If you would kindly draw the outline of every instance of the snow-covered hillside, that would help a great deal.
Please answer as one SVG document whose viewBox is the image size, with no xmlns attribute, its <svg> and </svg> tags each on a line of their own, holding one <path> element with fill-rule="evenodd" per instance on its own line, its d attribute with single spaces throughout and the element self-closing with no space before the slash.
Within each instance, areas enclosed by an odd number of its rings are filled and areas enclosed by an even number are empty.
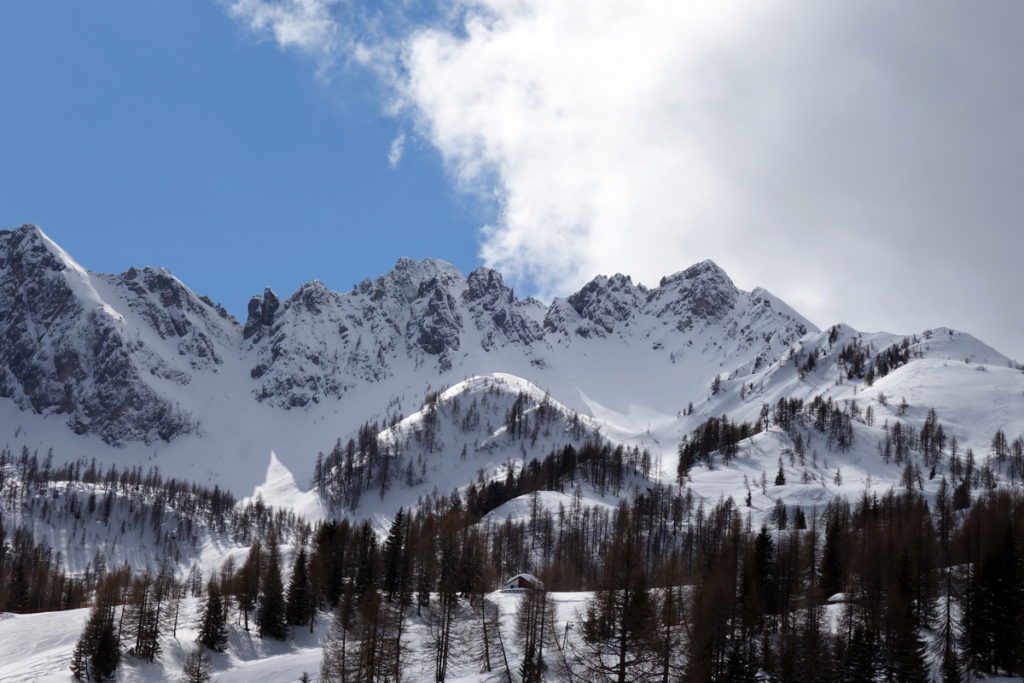
<svg viewBox="0 0 1024 683">
<path fill-rule="evenodd" d="M 740 445 L 740 456 L 726 467 L 691 472 L 690 485 L 701 498 L 753 493 L 752 506 L 765 509 L 781 496 L 796 504 L 868 487 L 883 489 L 901 481 L 901 468 L 881 458 L 889 421 L 917 431 L 933 408 L 948 437 L 986 457 L 995 431 L 1003 430 L 1011 440 L 1024 433 L 1024 376 L 1015 363 L 966 333 L 940 328 L 912 335 L 864 334 L 842 324 L 822 331 L 765 290 L 742 291 L 710 260 L 665 278 L 651 290 L 625 276 L 597 277 L 578 292 L 547 307 L 534 299 L 518 299 L 495 271 L 479 269 L 465 277 L 444 261 L 400 259 L 394 270 L 347 293 L 332 292 L 314 280 L 283 301 L 269 291 L 252 299 L 244 327 L 161 268 L 132 269 L 118 276 L 89 273 L 33 225 L 0 232 L 0 285 L 5 292 L 0 320 L 0 437 L 7 447 L 125 466 L 157 466 L 164 475 L 223 487 L 292 508 L 314 520 L 336 513 L 372 517 L 383 526 L 398 507 L 504 476 L 562 446 L 600 440 L 647 453 L 646 481 L 675 482 L 680 442 L 712 416 L 752 423 L 781 399 L 829 399 L 853 414 L 853 445 L 838 453 L 822 435 L 807 430 L 797 448 L 814 457 L 789 472 L 787 488 L 774 490 L 753 484 L 768 474 L 773 481 L 778 459 L 794 451 L 793 435 L 775 426 Z M 345 451 L 358 465 L 343 487 L 337 476 Z M 512 410 L 519 410 L 525 426 L 508 429 Z"/>
<path fill-rule="evenodd" d="M 112 276 L 88 272 L 33 225 L 0 232 L 0 440 L 9 448 L 130 467 L 157 467 L 166 475 L 251 496 L 256 486 L 268 502 L 294 507 L 313 519 L 342 513 L 387 520 L 399 506 L 502 476 L 563 446 L 597 440 L 646 452 L 645 480 L 675 482 L 679 442 L 713 416 L 753 423 L 781 399 L 831 400 L 852 417 L 853 444 L 837 453 L 825 437 L 807 431 L 798 449 L 818 456 L 788 477 L 820 484 L 822 492 L 762 491 L 762 496 L 800 499 L 825 495 L 831 480 L 885 488 L 903 475 L 881 457 L 888 422 L 919 430 L 933 409 L 949 438 L 985 458 L 997 430 L 1013 439 L 1024 433 L 1024 378 L 1020 366 L 966 333 L 940 328 L 911 335 L 865 334 L 841 324 L 822 331 L 765 290 L 740 291 L 717 265 L 706 260 L 647 288 L 622 275 L 597 277 L 576 293 L 545 306 L 533 298 L 519 299 L 496 272 L 481 268 L 465 277 L 444 261 L 400 259 L 392 271 L 340 294 L 313 280 L 282 301 L 269 290 L 251 300 L 245 326 L 160 268 L 143 268 Z M 745 495 L 754 480 L 794 449 L 793 434 L 767 424 L 768 430 L 739 445 L 742 458 L 716 471 L 693 471 L 691 484 L 698 496 Z M 346 450 L 360 478 L 338 489 L 336 466 Z M 525 426 L 508 429 L 513 411 L 521 413 Z M 311 492 L 316 477 L 333 484 Z"/>
<path fill-rule="evenodd" d="M 244 325 L 159 267 L 108 275 L 88 272 L 33 225 L 0 232 L 0 545 L 10 547 L 6 605 L 81 605 L 109 568 L 168 571 L 201 592 L 203 579 L 219 577 L 242 610 L 250 546 L 274 537 L 286 574 L 308 548 L 321 594 L 309 604 L 340 604 L 344 587 L 366 580 L 390 597 L 381 577 L 399 520 L 406 519 L 404 549 L 419 581 L 420 607 L 458 560 L 479 563 L 475 579 L 463 582 L 461 596 L 489 591 L 500 578 L 520 571 L 541 572 L 568 591 L 600 584 L 616 523 L 640 519 L 648 576 L 664 576 L 664 562 L 716 542 L 744 516 L 748 535 L 762 524 L 785 530 L 787 518 L 815 520 L 838 499 L 892 501 L 892 491 L 965 515 L 973 498 L 1024 482 L 1024 367 L 966 333 L 941 327 L 909 334 L 863 333 L 841 324 L 820 330 L 766 290 L 741 291 L 714 262 L 700 262 L 648 288 L 623 275 L 601 276 L 551 305 L 516 296 L 495 271 L 480 268 L 465 276 L 444 261 L 400 259 L 392 271 L 340 294 L 313 280 L 285 300 L 268 290 L 251 300 Z M 61 680 L 84 613 L 72 609 L 59 615 L 21 615 L 0 620 L 0 677 Z M 219 679 L 278 680 L 318 668 L 328 618 L 322 614 L 318 626 L 283 643 L 264 641 L 233 627 L 228 652 L 213 657 Z M 159 680 L 177 674 L 191 646 L 164 635 L 163 654 L 155 664 L 127 661 L 120 680 Z M 417 615 L 409 621 L 410 650 L 430 653 L 437 624 Z M 480 663 L 463 651 L 453 656 L 450 680 L 480 680 Z M 556 594 L 559 628 L 577 620 L 582 594 Z M 518 597 L 491 595 L 510 633 Z M 51 634 L 29 643 L 4 642 L 9 629 Z M 431 664 L 413 657 L 405 665 L 430 678 Z"/>
</svg>

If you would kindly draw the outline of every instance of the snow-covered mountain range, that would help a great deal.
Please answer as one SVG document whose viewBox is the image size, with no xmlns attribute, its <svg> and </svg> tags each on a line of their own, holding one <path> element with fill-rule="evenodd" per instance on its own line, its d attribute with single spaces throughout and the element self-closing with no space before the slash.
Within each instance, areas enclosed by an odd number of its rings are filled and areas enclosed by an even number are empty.
<svg viewBox="0 0 1024 683">
<path fill-rule="evenodd" d="M 533 298 L 519 299 L 496 271 L 480 268 L 465 276 L 444 261 L 399 259 L 393 270 L 339 294 L 312 280 L 285 300 L 268 290 L 250 300 L 244 324 L 161 268 L 133 268 L 116 276 L 87 271 L 34 225 L 0 232 L 0 444 L 124 464 L 158 465 L 164 473 L 226 487 L 244 496 L 263 481 L 271 451 L 276 452 L 274 471 L 295 479 L 297 487 L 265 482 L 265 491 L 295 490 L 279 502 L 297 502 L 313 478 L 316 458 L 371 425 L 382 442 L 409 441 L 398 448 L 418 468 L 394 503 L 430 490 L 463 486 L 479 470 L 496 477 L 513 460 L 544 456 L 544 448 L 596 438 L 648 450 L 655 462 L 651 478 L 673 481 L 678 443 L 709 417 L 727 415 L 734 421 L 752 421 L 781 398 L 828 397 L 880 416 L 876 423 L 854 426 L 866 435 L 848 458 L 876 458 L 883 417 L 922 421 L 931 407 L 963 444 L 984 447 L 998 428 L 1013 436 L 1024 433 L 1024 376 L 1014 362 L 966 333 L 940 328 L 911 335 L 865 334 L 839 324 L 823 331 L 766 290 L 740 291 L 718 265 L 704 260 L 647 288 L 624 275 L 598 276 L 573 295 L 545 304 Z M 525 395 L 527 414 L 543 406 L 565 416 L 561 427 L 541 443 L 509 439 L 505 422 L 514 398 Z M 770 430 L 753 439 L 771 466 L 791 442 Z M 506 396 L 486 403 L 471 429 L 452 400 L 469 404 L 488 392 Z M 409 430 L 441 415 L 430 444 L 408 439 Z M 742 473 L 750 479 L 765 467 L 759 460 Z M 478 453 L 467 465 L 458 454 Z M 306 512 L 321 504 L 305 501 Z"/>
<path fill-rule="evenodd" d="M 463 520 L 496 548 L 510 546 L 494 576 L 550 567 L 555 529 L 591 539 L 577 555 L 602 559 L 602 530 L 632 506 L 687 530 L 665 546 L 702 536 L 697 527 L 738 511 L 754 527 L 771 524 L 781 546 L 787 515 L 824 525 L 822 513 L 836 498 L 878 500 L 897 488 L 912 491 L 941 509 L 967 510 L 972 498 L 1024 482 L 1024 367 L 966 333 L 942 327 L 909 334 L 863 333 L 840 323 L 821 330 L 766 290 L 741 291 L 718 265 L 705 260 L 646 288 L 623 275 L 599 276 L 572 295 L 550 303 L 518 298 L 496 271 L 480 268 L 465 276 L 444 261 L 400 259 L 392 271 L 340 294 L 313 280 L 284 300 L 269 289 L 251 299 L 244 323 L 161 268 L 132 268 L 118 276 L 87 271 L 34 225 L 0 232 L 0 527 L 19 561 L 40 558 L 37 585 L 65 571 L 75 579 L 48 604 L 84 605 L 84 589 L 113 567 L 175 575 L 197 596 L 205 576 L 237 583 L 253 542 L 270 534 L 290 568 L 311 534 L 333 533 L 337 517 L 363 524 L 358 539 L 385 538 L 403 510 Z M 85 610 L 1 616 L 0 633 L 8 633 L 0 677 L 65 681 Z M 282 680 L 318 668 L 329 619 L 322 611 L 312 632 L 296 628 L 286 643 L 254 638 L 237 623 L 214 665 L 223 680 Z M 151 663 L 129 656 L 118 680 L 164 680 L 181 670 L 196 629 L 184 623 L 180 634 L 161 635 L 164 654 Z M 566 643 L 591 593 L 555 593 L 556 621 Z M 410 652 L 432 653 L 433 621 L 416 616 L 405 639 Z M 522 608 L 519 595 L 490 594 L 507 628 Z M 454 680 L 481 680 L 479 663 L 465 652 L 455 657 Z M 7 603 L 45 602 L 12 579 Z M 828 623 L 839 623 L 843 594 L 826 606 Z M 202 612 L 196 598 L 181 602 L 189 624 Z M 525 657 L 513 642 L 507 652 L 514 663 Z M 432 677 L 424 664 L 409 680 Z"/>
</svg>

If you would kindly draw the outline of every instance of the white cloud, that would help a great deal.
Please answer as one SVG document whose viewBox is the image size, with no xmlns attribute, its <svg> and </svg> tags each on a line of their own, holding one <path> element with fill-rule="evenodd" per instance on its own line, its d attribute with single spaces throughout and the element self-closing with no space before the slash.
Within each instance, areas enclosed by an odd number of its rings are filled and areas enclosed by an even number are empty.
<svg viewBox="0 0 1024 683">
<path fill-rule="evenodd" d="M 744 286 L 765 285 L 824 325 L 841 320 L 866 328 L 906 331 L 943 324 L 969 329 L 1011 353 L 1022 354 L 1019 320 L 1009 320 L 1002 309 L 1017 286 L 1017 256 L 1024 247 L 1018 188 L 1024 184 L 1024 130 L 1016 113 L 1024 103 L 1024 86 L 1017 73 L 1024 49 L 1015 29 L 1024 18 L 1024 6 L 1010 1 L 968 6 L 944 0 L 913 0 L 897 5 L 879 0 L 826 3 L 648 0 L 465 0 L 455 3 L 457 22 L 420 30 L 407 39 L 399 87 L 422 135 L 440 150 L 462 187 L 495 196 L 500 208 L 497 221 L 482 231 L 483 260 L 548 295 L 565 293 L 595 273 L 627 272 L 647 283 L 705 257 L 714 258 Z"/>
<path fill-rule="evenodd" d="M 424 30 L 411 36 L 405 55 L 406 79 L 400 86 L 417 117 L 421 132 L 444 154 L 463 187 L 497 193 L 500 206 L 499 222 L 483 230 L 482 255 L 487 262 L 518 278 L 531 280 L 544 293 L 561 293 L 599 271 L 627 270 L 647 278 L 677 270 L 702 254 L 683 255 L 707 215 L 720 204 L 722 188 L 699 134 L 702 98 L 709 95 L 707 84 L 697 82 L 706 56 L 757 18 L 757 12 L 740 12 L 734 2 L 692 3 L 639 0 L 495 1 L 465 4 L 464 25 L 450 30 Z"/>
<path fill-rule="evenodd" d="M 339 4 L 342 0 L 221 0 L 230 15 L 256 34 L 273 39 L 281 49 L 295 49 L 316 59 L 322 68 L 328 67 L 339 49 L 340 28 L 332 13 L 332 7 Z"/>
<path fill-rule="evenodd" d="M 404 149 L 406 140 L 406 136 L 404 132 L 402 132 L 393 139 L 389 148 L 387 158 L 389 167 L 393 169 L 398 166 L 404 153 Z"/>
<path fill-rule="evenodd" d="M 968 5 L 950 0 L 848 0 L 831 3 L 799 3 L 792 0 L 441 0 L 429 24 L 417 26 L 403 13 L 404 3 L 372 13 L 372 21 L 342 48 L 337 0 L 230 0 L 230 11 L 251 29 L 328 64 L 342 49 L 353 62 L 371 69 L 396 96 L 385 107 L 440 151 L 458 185 L 496 202 L 496 221 L 481 230 L 481 257 L 541 295 L 563 294 L 598 272 L 627 272 L 648 283 L 706 257 L 714 258 L 743 286 L 765 285 L 822 324 L 843 320 L 862 328 L 906 331 L 942 324 L 965 328 L 1024 358 L 1018 318 L 1003 312 L 1017 285 L 1017 256 L 1024 248 L 1018 188 L 1024 185 L 1024 128 L 1019 122 L 1024 86 L 1017 72 L 1024 50 L 1016 29 L 1024 19 L 1024 5 L 1008 0 Z M 400 158 L 404 137 L 393 142 L 389 160 Z"/>
</svg>

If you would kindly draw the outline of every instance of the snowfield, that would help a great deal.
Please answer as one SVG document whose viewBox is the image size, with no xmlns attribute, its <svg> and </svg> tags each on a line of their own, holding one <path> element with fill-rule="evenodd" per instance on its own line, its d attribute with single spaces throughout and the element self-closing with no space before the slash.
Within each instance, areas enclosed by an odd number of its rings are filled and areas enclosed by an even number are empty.
<svg viewBox="0 0 1024 683">
<path fill-rule="evenodd" d="M 23 616 L 0 612 L 0 681 L 63 682 L 72 680 L 68 667 L 73 649 L 88 615 L 88 608 Z M 294 628 L 288 641 L 263 640 L 232 622 L 227 652 L 210 654 L 214 680 L 226 683 L 281 683 L 298 680 L 305 671 L 313 681 L 319 679 L 322 640 L 328 635 L 331 614 L 319 613 L 312 634 L 305 628 Z M 127 657 L 123 659 L 116 680 L 125 683 L 179 680 L 185 659 L 194 647 L 201 600 L 189 599 L 183 605 L 177 637 L 165 636 L 161 638 L 162 653 L 154 664 Z M 454 683 L 508 680 L 503 667 L 486 675 L 475 661 L 477 646 L 467 632 L 458 635 L 459 643 L 448 680 Z M 433 681 L 433 651 L 425 618 L 416 619 L 414 610 L 407 642 L 413 667 L 406 681 Z M 515 617 L 521 597 L 511 593 L 494 592 L 485 598 L 498 607 L 502 632 L 513 669 L 521 662 L 522 654 L 515 636 Z M 572 626 L 590 593 L 551 593 L 558 620 L 556 633 L 573 635 Z"/>
</svg>

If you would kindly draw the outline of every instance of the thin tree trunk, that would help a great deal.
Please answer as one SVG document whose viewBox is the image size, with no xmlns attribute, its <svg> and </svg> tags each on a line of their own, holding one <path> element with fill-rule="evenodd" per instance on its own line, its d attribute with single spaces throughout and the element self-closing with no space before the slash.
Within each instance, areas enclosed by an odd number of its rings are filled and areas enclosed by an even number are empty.
<svg viewBox="0 0 1024 683">
<path fill-rule="evenodd" d="M 481 619 L 484 647 L 485 669 L 486 672 L 491 672 L 492 668 L 490 660 L 489 647 L 489 638 L 487 630 L 486 607 L 486 598 L 485 600 L 481 594 Z"/>
</svg>

